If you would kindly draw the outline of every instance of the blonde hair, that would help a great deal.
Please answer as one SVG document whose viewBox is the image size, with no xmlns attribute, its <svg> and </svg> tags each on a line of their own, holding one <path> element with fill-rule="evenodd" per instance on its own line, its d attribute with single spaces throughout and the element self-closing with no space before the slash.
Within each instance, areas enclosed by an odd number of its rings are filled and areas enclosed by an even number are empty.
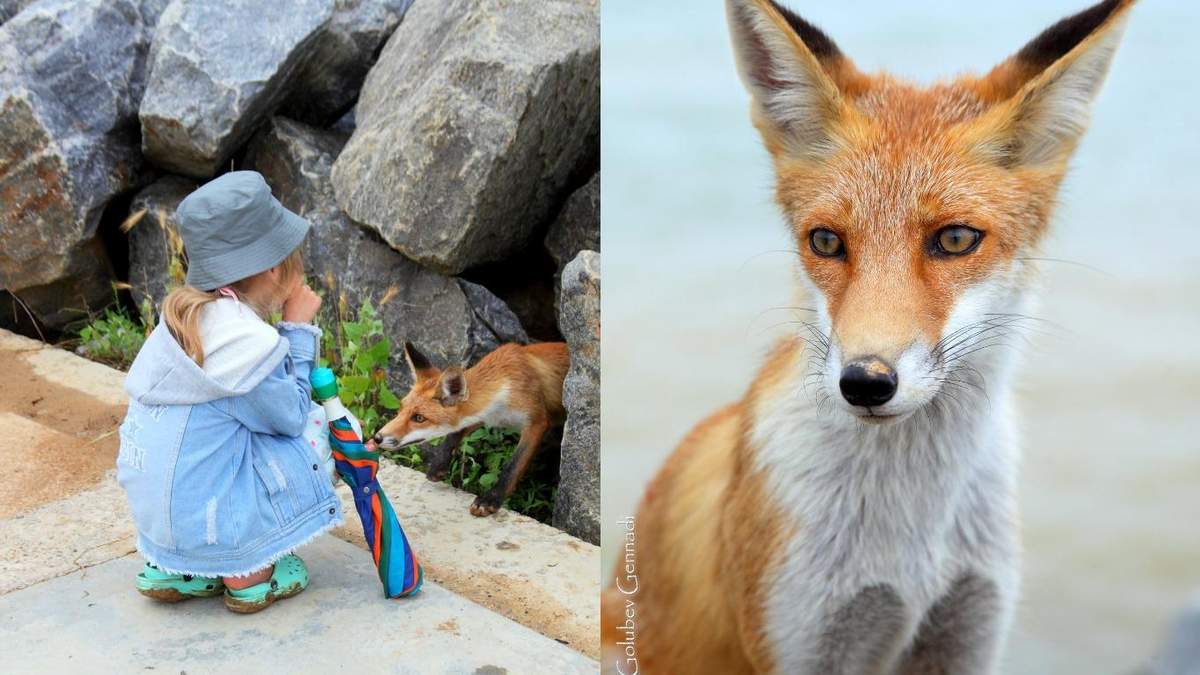
<svg viewBox="0 0 1200 675">
<path fill-rule="evenodd" d="M 204 291 L 191 286 L 184 285 L 170 292 L 163 301 L 161 316 L 171 334 L 186 354 L 202 367 L 204 363 L 204 354 L 200 334 L 200 320 L 203 307 L 221 297 L 219 291 Z M 301 249 L 297 248 L 280 263 L 282 275 L 276 290 L 289 287 L 292 282 L 303 276 L 304 269 Z M 250 287 L 251 276 L 228 285 L 237 293 L 239 299 L 251 307 L 264 321 L 268 320 L 274 308 L 263 302 L 261 298 L 251 297 L 247 292 Z"/>
</svg>

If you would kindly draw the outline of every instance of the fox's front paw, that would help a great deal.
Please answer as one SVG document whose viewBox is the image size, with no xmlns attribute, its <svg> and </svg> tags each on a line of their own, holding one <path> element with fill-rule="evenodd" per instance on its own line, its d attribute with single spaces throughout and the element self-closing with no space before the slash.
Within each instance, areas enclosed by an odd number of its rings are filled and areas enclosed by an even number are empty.
<svg viewBox="0 0 1200 675">
<path fill-rule="evenodd" d="M 477 497 L 470 507 L 470 513 L 475 516 L 480 517 L 484 517 L 495 513 L 500 507 L 501 500 L 498 496 L 491 494 L 485 494 Z"/>
</svg>

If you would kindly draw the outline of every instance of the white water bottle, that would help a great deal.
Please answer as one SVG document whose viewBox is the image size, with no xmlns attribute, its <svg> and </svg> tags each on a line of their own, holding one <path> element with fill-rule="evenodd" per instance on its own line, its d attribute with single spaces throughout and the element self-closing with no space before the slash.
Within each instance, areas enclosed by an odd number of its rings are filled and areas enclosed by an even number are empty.
<svg viewBox="0 0 1200 675">
<path fill-rule="evenodd" d="M 336 474 L 332 457 L 332 452 L 328 442 L 328 422 L 342 418 L 346 418 L 360 442 L 364 441 L 361 424 L 340 400 L 336 378 L 332 370 L 328 368 L 314 368 L 309 375 L 314 398 L 320 403 L 324 413 L 324 420 L 322 424 L 325 443 L 317 446 L 322 459 L 336 480 Z"/>
</svg>

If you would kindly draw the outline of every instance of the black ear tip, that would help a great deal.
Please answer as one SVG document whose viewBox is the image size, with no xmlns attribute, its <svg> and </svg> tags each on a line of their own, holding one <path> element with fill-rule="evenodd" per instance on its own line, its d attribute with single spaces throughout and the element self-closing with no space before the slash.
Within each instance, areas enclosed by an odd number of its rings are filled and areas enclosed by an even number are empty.
<svg viewBox="0 0 1200 675">
<path fill-rule="evenodd" d="M 404 351 L 413 368 L 418 370 L 430 367 L 431 363 L 417 348 L 411 341 L 404 340 Z"/>
<path fill-rule="evenodd" d="M 795 34 L 815 57 L 822 60 L 840 57 L 841 53 L 835 42 L 816 26 L 804 19 L 798 14 L 776 0 L 768 0 L 769 4 L 785 21 Z M 742 3 L 735 2 L 731 4 L 732 15 L 738 23 L 748 24 L 757 11 Z"/>
<path fill-rule="evenodd" d="M 1129 4 L 1128 0 L 1105 0 L 1075 14 L 1062 19 L 1049 27 L 1031 41 L 1017 54 L 1018 58 L 1029 63 L 1044 67 L 1065 55 L 1090 35 L 1114 14 L 1119 9 Z"/>
<path fill-rule="evenodd" d="M 834 57 L 840 55 L 840 50 L 830 37 L 818 28 L 775 0 L 770 0 L 771 4 L 783 17 L 813 55 L 820 59 Z"/>
</svg>

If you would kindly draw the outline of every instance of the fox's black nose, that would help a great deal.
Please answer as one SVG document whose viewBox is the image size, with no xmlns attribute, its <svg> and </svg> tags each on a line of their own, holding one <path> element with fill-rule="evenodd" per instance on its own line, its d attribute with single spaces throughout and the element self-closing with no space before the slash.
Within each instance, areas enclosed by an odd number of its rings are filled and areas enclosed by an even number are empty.
<svg viewBox="0 0 1200 675">
<path fill-rule="evenodd" d="M 377 433 L 372 437 L 372 439 L 377 445 L 382 443 L 383 441 L 383 437 L 381 434 Z"/>
<path fill-rule="evenodd" d="M 876 357 L 868 357 L 853 361 L 844 366 L 839 384 L 842 395 L 851 405 L 869 407 L 882 405 L 891 399 L 897 390 L 898 380 L 895 370 L 884 361 Z"/>
</svg>

